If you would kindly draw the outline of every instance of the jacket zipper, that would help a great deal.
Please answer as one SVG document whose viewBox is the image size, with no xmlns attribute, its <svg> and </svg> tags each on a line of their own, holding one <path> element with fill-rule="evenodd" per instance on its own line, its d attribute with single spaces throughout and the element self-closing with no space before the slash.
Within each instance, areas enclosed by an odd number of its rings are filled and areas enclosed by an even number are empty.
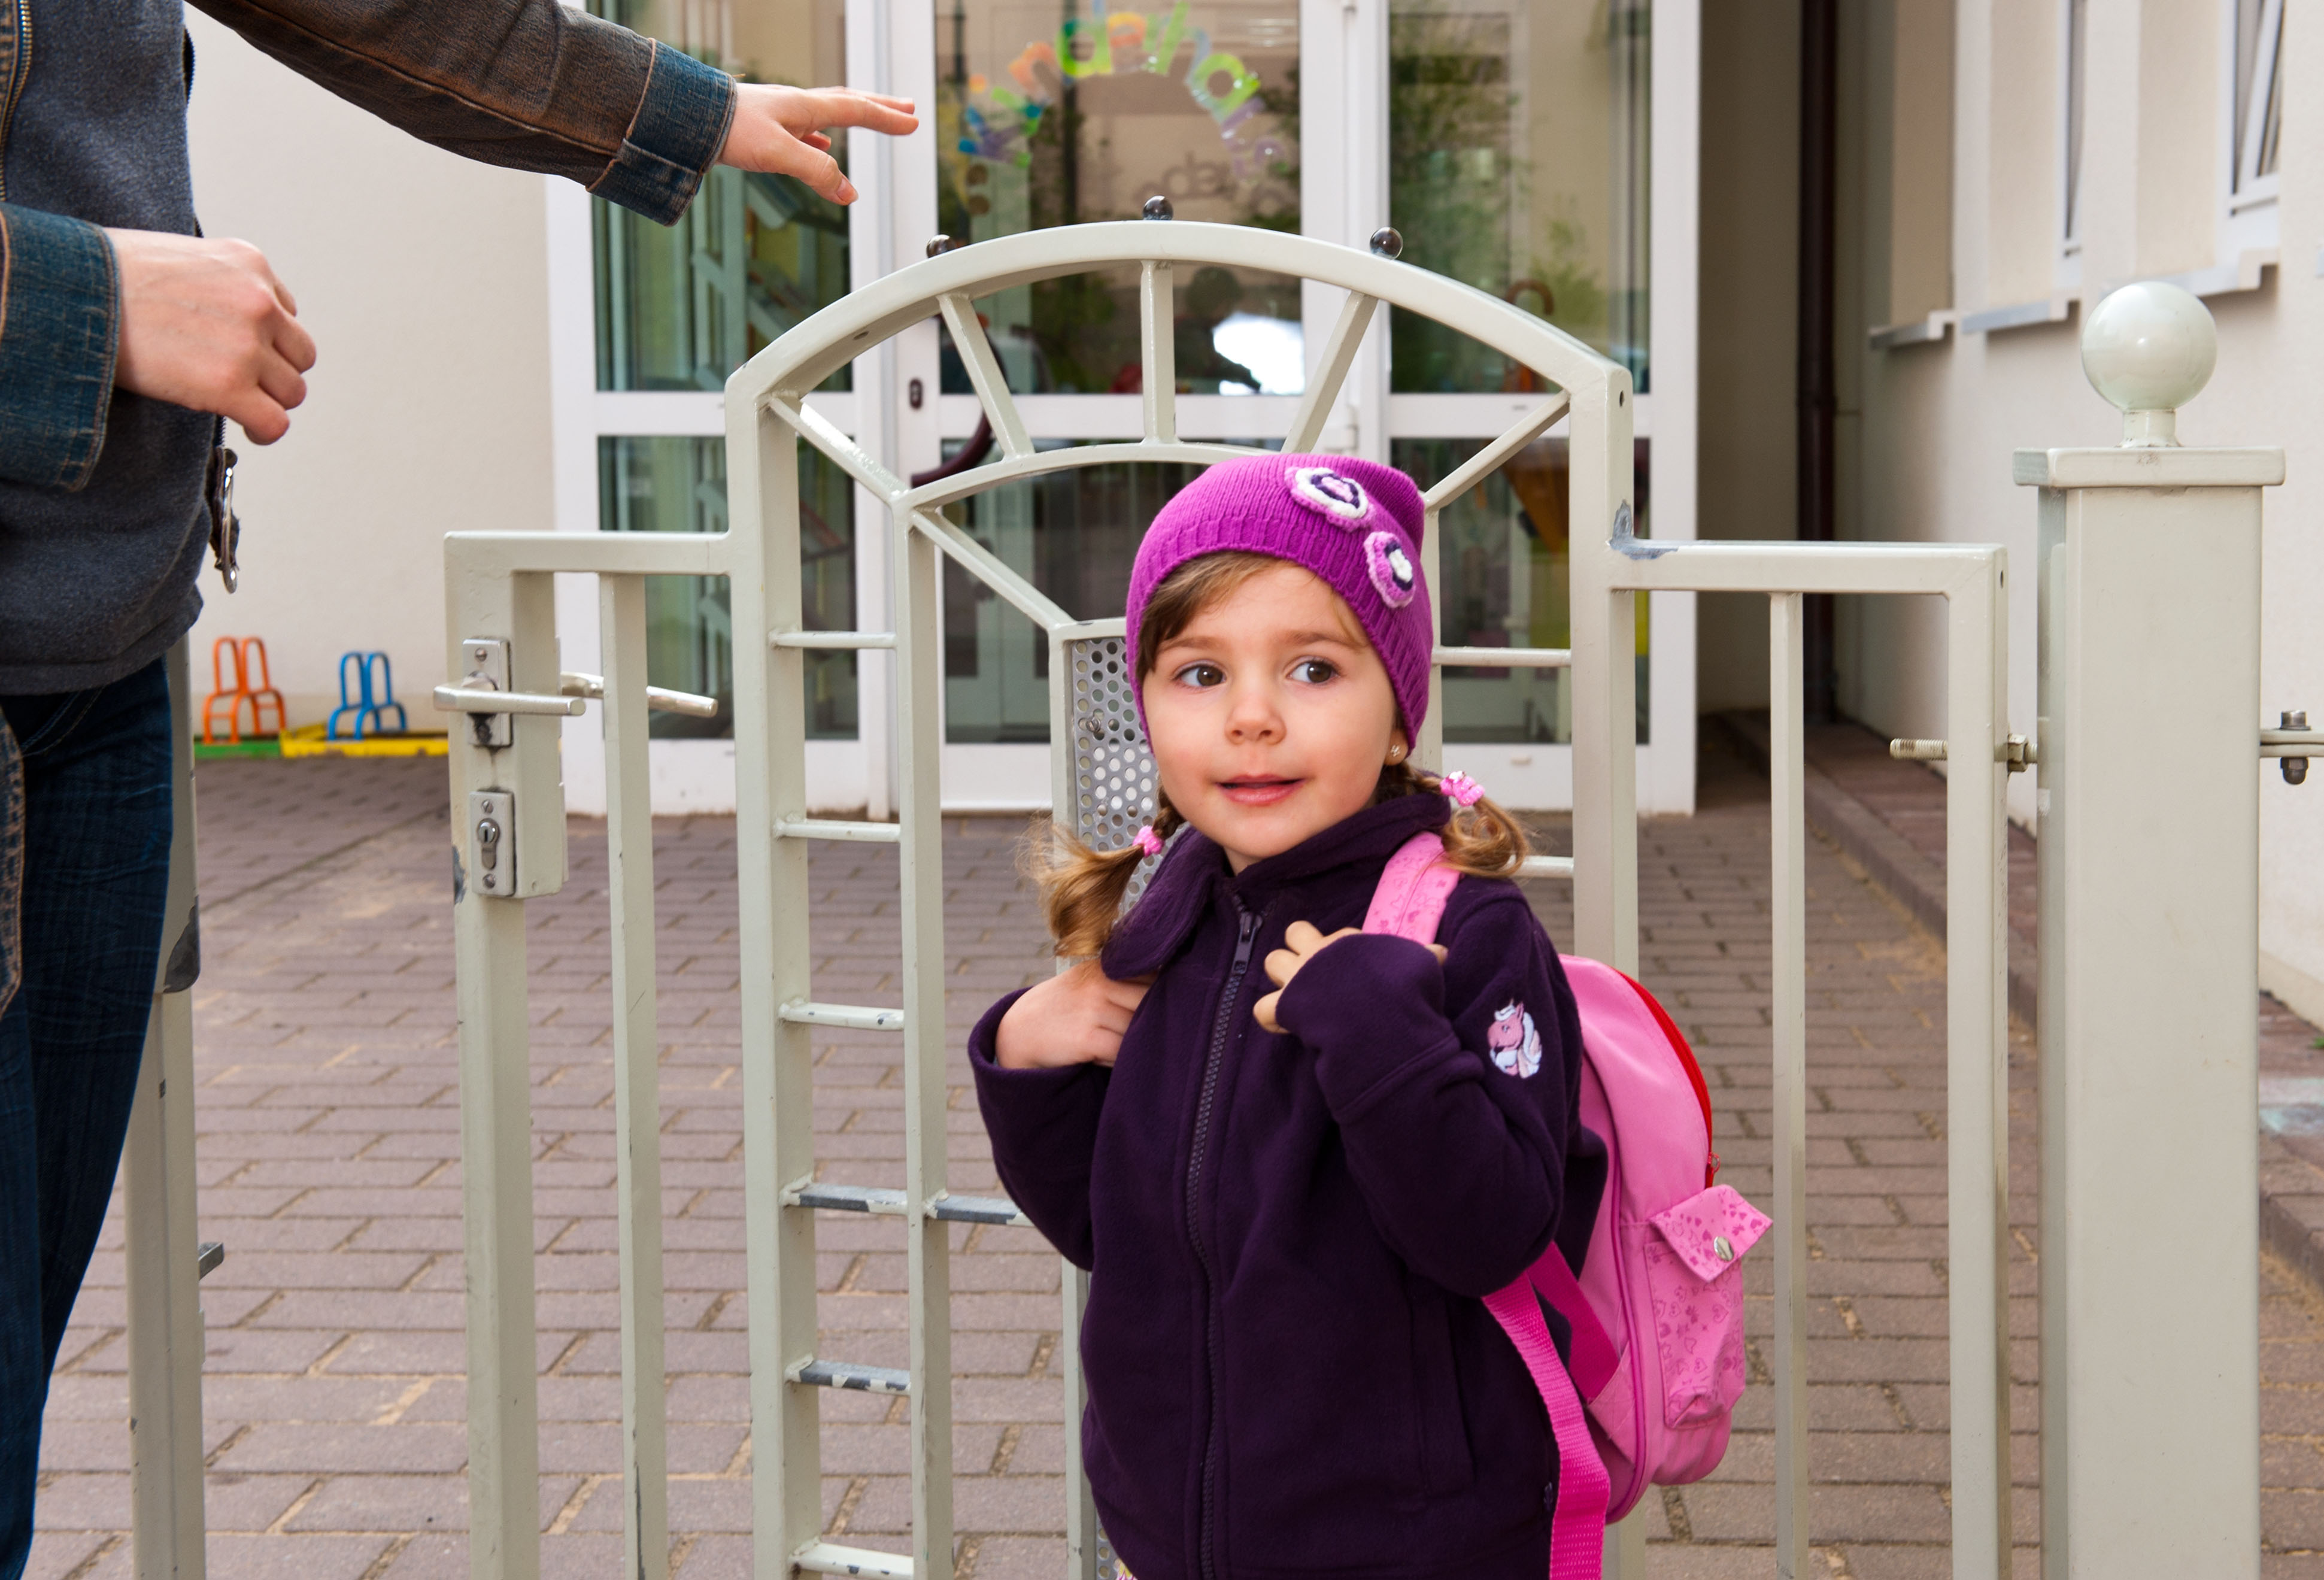
<svg viewBox="0 0 2324 1580">
<path fill-rule="evenodd" d="M 1239 930 L 1236 951 L 1222 993 L 1204 1067 L 1187 1173 L 1186 1214 L 1189 1235 L 1206 1285 L 1205 1322 L 1211 1400 L 1201 1490 L 1199 1557 L 1203 1580 L 1215 1580 L 1214 1509 L 1222 1384 L 1221 1340 L 1215 1309 L 1217 1279 L 1201 1231 L 1199 1194 L 1204 1151 L 1215 1102 L 1220 1068 L 1262 916 L 1245 911 L 1238 899 Z"/>
<path fill-rule="evenodd" d="M 5 106 L 0 106 L 0 203 L 6 200 L 5 154 L 14 113 L 29 71 L 29 54 L 32 40 L 31 0 L 16 0 L 18 32 L 12 73 Z"/>
</svg>

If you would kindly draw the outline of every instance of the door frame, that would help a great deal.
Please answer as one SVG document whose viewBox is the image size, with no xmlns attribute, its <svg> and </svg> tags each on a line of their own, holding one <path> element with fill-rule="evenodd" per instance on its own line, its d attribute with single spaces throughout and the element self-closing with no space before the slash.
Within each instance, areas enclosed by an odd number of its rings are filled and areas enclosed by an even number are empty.
<svg viewBox="0 0 2324 1580">
<path fill-rule="evenodd" d="M 1655 0 L 1653 23 L 1649 390 L 1636 400 L 1636 432 L 1652 440 L 1652 533 L 1660 540 L 1696 537 L 1696 432 L 1701 0 Z M 573 184 L 544 177 L 555 530 L 599 531 L 597 448 L 601 436 L 723 435 L 724 410 L 717 393 L 597 391 L 591 199 Z M 1299 0 L 1304 123 L 1337 128 L 1325 145 L 1301 149 L 1302 234 L 1360 248 L 1388 218 L 1388 0 Z M 904 392 L 939 389 L 937 337 L 932 322 L 855 363 L 853 393 L 811 396 L 821 412 L 901 473 L 937 465 L 945 439 L 966 438 L 977 420 L 973 397 L 940 395 L 911 409 Z M 850 211 L 851 275 L 859 286 L 918 258 L 937 224 L 933 115 L 906 140 L 849 134 L 849 171 L 862 195 Z M 1641 814 L 1691 814 L 1695 801 L 1695 596 L 1664 592 L 1650 605 L 1649 741 L 1637 753 Z M 1327 430 L 1338 447 L 1385 462 L 1392 438 L 1489 438 L 1511 421 L 1509 397 L 1387 393 L 1387 330 L 1375 323 Z M 888 656 L 864 651 L 858 659 L 859 738 L 807 743 L 808 792 L 815 808 L 892 815 L 895 773 Z M 925 28 L 899 27 L 889 0 L 845 0 L 849 82 L 935 104 L 937 41 L 933 4 Z M 1036 810 L 1050 804 L 1049 747 L 960 744 L 945 748 L 945 807 L 963 810 Z M 1443 766 L 1472 773 L 1506 804 L 1532 810 L 1571 808 L 1573 773 L 1571 745 L 1448 744 Z M 651 744 L 651 788 L 657 813 L 733 811 L 735 802 L 732 742 L 674 738 Z M 1028 427 L 1044 438 L 1106 438 L 1137 431 L 1137 396 L 1065 395 L 1020 397 Z M 1291 397 L 1186 396 L 1178 402 L 1184 431 L 1229 439 L 1282 431 Z M 888 629 L 890 537 L 873 498 L 857 493 L 856 613 L 861 629 Z M 569 808 L 599 816 L 605 808 L 604 749 L 594 718 L 566 723 L 563 763 Z M 557 603 L 565 668 L 599 668 L 595 577 L 558 576 Z M 1338 312 L 1338 291 L 1308 282 L 1301 303 L 1305 344 L 1319 351 Z"/>
</svg>

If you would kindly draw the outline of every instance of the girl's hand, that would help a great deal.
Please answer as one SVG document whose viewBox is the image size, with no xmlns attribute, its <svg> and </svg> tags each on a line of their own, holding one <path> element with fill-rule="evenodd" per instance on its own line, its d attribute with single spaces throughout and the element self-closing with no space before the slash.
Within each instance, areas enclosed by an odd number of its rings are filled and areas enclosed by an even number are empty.
<svg viewBox="0 0 2324 1580">
<path fill-rule="evenodd" d="M 1286 934 L 1286 947 L 1270 952 L 1263 963 L 1268 977 L 1277 984 L 1277 991 L 1262 997 L 1254 1006 L 1254 1015 L 1259 1025 L 1268 1031 L 1280 1033 L 1285 1030 L 1275 1017 L 1279 1000 L 1301 967 L 1329 945 L 1341 938 L 1360 934 L 1361 929 L 1350 927 L 1324 936 L 1311 923 L 1300 919 L 1290 924 Z M 1447 956 L 1444 947 L 1432 943 L 1426 946 L 1441 962 Z"/>
<path fill-rule="evenodd" d="M 735 114 L 717 162 L 748 171 L 792 175 L 826 199 L 844 205 L 853 202 L 857 193 L 828 151 L 833 144 L 825 129 L 861 127 L 892 135 L 908 134 L 918 127 L 910 99 L 844 88 L 808 89 L 762 84 L 738 84 Z"/>
<path fill-rule="evenodd" d="M 1151 976 L 1121 982 L 1107 977 L 1093 960 L 1043 981 L 1019 997 L 1003 1017 L 995 1038 L 995 1059 L 1005 1069 L 1054 1068 L 1088 1061 L 1111 1067 L 1134 1012 L 1151 984 Z"/>
</svg>

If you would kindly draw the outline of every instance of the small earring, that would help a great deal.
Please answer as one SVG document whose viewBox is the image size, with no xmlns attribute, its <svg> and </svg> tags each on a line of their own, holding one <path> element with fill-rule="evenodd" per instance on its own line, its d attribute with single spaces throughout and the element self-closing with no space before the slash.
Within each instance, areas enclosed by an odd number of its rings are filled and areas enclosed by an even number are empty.
<svg viewBox="0 0 2324 1580">
<path fill-rule="evenodd" d="M 1401 762 L 1406 754 L 1406 747 L 1401 744 L 1390 746 L 1387 760 L 1388 764 L 1392 765 Z"/>
</svg>

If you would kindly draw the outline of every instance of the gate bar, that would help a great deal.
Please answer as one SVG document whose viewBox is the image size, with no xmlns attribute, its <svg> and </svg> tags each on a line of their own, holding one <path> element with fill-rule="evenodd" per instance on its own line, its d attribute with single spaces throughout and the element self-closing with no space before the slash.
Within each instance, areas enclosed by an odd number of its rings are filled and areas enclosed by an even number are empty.
<svg viewBox="0 0 2324 1580">
<path fill-rule="evenodd" d="M 121 1187 L 124 1206 L 133 1556 L 137 1580 L 202 1580 L 207 1568 L 201 1371 L 207 1345 L 198 1291 L 204 1252 L 198 1241 L 193 1035 L 190 989 L 199 961 L 189 638 L 180 638 L 166 659 L 171 709 L 173 827 L 161 948 L 149 1025 L 123 1155 Z"/>
<path fill-rule="evenodd" d="M 1806 1580 L 1810 1558 L 1808 1446 L 1806 1235 L 1807 1072 L 1806 1067 L 1803 697 L 1803 599 L 1797 592 L 1770 596 L 1771 1009 L 1773 1080 L 1772 1208 L 1775 1220 L 1775 1332 L 1771 1348 L 1775 1419 L 1776 1574 L 1784 1580 Z"/>
<path fill-rule="evenodd" d="M 600 577 L 600 624 L 606 670 L 601 708 L 606 762 L 608 868 L 621 1307 L 624 1573 L 632 1580 L 664 1580 L 669 1566 L 666 1388 L 653 847 L 649 758 L 648 632 L 643 577 L 612 575 Z"/>
<path fill-rule="evenodd" d="M 1771 788 L 1775 888 L 1776 1199 L 1779 1566 L 1798 1575 L 1809 1552 L 1803 1402 L 1786 1403 L 1803 1333 L 1781 1326 L 1786 1302 L 1804 1302 L 1804 1287 L 1786 1287 L 1796 1261 L 1791 1224 L 1803 1234 L 1803 1200 L 1787 1190 L 1784 1123 L 1799 1106 L 1783 1086 L 1804 981 L 1803 933 L 1786 916 L 1803 887 L 1791 865 L 1803 849 L 1803 734 L 1791 711 L 1799 693 L 1784 678 L 1798 660 L 1792 602 L 1800 592 L 1941 596 L 1946 599 L 1948 776 L 1947 938 L 1947 1166 L 1952 1573 L 1963 1580 L 1998 1580 L 2011 1571 L 2011 1505 L 2006 1289 L 2007 1132 L 2006 953 L 2006 552 L 1996 546 L 1881 543 L 1651 542 L 1618 533 L 1575 559 L 1576 742 L 1586 699 L 1618 720 L 1629 675 L 1628 613 L 1618 601 L 1642 590 L 1749 592 L 1771 596 Z M 1576 751 L 1577 931 L 1582 949 L 1637 952 L 1634 762 L 1615 738 L 1603 750 Z M 1629 1580 L 1643 1572 L 1642 1534 L 1635 1512 L 1609 1541 L 1609 1575 Z M 1610 813 L 1601 827 L 1584 825 L 1584 800 Z"/>
</svg>

